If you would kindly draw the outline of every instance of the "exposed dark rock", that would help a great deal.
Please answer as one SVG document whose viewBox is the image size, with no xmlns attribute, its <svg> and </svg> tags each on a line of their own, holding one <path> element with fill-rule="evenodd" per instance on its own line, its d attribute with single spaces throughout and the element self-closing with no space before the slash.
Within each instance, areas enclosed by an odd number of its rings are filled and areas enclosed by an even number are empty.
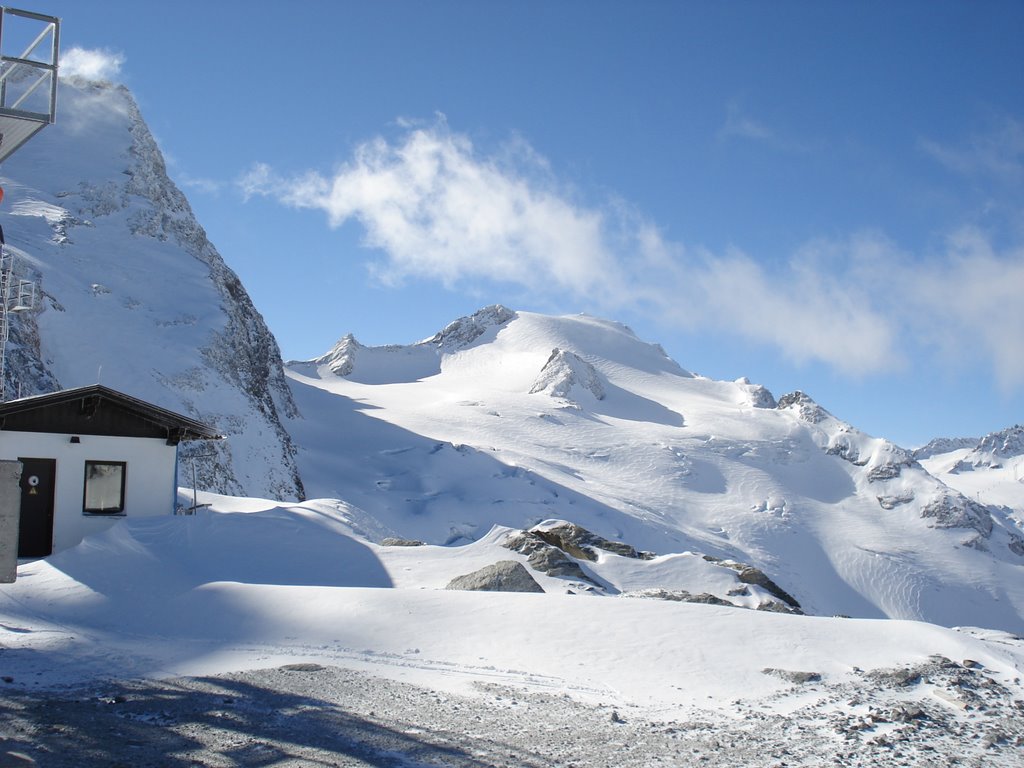
<svg viewBox="0 0 1024 768">
<path fill-rule="evenodd" d="M 445 588 L 451 590 L 515 592 L 535 593 L 544 591 L 519 561 L 500 561 L 468 574 L 457 577 L 451 580 Z"/>
<path fill-rule="evenodd" d="M 622 597 L 657 599 L 669 601 L 718 605 L 730 607 L 739 607 L 730 602 L 709 593 L 703 593 L 695 595 L 685 590 L 669 590 L 656 588 L 623 593 Z"/>
<path fill-rule="evenodd" d="M 863 466 L 867 464 L 867 460 L 861 458 L 858 447 L 852 441 L 847 433 L 841 433 L 833 437 L 830 445 L 824 450 L 827 454 L 837 456 L 857 466 Z"/>
<path fill-rule="evenodd" d="M 520 531 L 508 536 L 503 545 L 512 550 L 528 556 L 528 563 L 534 569 L 553 577 L 563 577 L 575 580 L 587 582 L 595 586 L 600 586 L 585 573 L 579 565 L 561 550 L 528 531 Z"/>
<path fill-rule="evenodd" d="M 874 670 L 868 673 L 868 678 L 878 683 L 894 687 L 905 687 L 917 684 L 921 682 L 924 671 L 922 668 L 910 667 L 912 668 L 878 669 Z"/>
<path fill-rule="evenodd" d="M 981 439 L 972 453 L 989 455 L 1008 458 L 1024 455 L 1024 425 L 1018 424 L 998 432 L 992 433 Z"/>
<path fill-rule="evenodd" d="M 892 460 L 873 466 L 868 473 L 868 478 L 869 482 L 874 482 L 892 479 L 899 477 L 904 467 L 915 467 L 920 465 L 900 448 L 899 451 Z"/>
<path fill-rule="evenodd" d="M 403 547 L 416 547 L 425 545 L 425 541 L 399 538 L 395 537 L 386 537 L 380 542 L 382 546 Z"/>
<path fill-rule="evenodd" d="M 762 602 L 757 605 L 756 610 L 763 611 L 790 614 L 803 615 L 803 611 L 798 607 L 791 606 L 779 601 L 770 600 Z"/>
<path fill-rule="evenodd" d="M 975 437 L 967 437 L 965 438 L 937 438 L 932 440 L 926 445 L 913 451 L 913 457 L 918 461 L 937 455 L 966 448 L 974 448 L 980 440 Z"/>
<path fill-rule="evenodd" d="M 517 316 L 515 312 L 501 305 L 491 305 L 476 312 L 470 316 L 461 318 L 452 322 L 426 342 L 448 351 L 464 348 L 476 340 L 491 328 L 504 325 Z"/>
<path fill-rule="evenodd" d="M 811 423 L 819 423 L 831 415 L 806 394 L 799 390 L 783 396 L 778 400 L 778 410 L 795 409 L 802 420 Z"/>
<path fill-rule="evenodd" d="M 796 684 L 804 684 L 812 682 L 818 682 L 822 680 L 821 674 L 816 672 L 795 671 L 773 668 L 764 668 L 761 673 L 771 676 Z"/>
<path fill-rule="evenodd" d="M 891 722 L 902 723 L 909 723 L 913 721 L 926 718 L 927 714 L 920 707 L 910 704 L 905 704 L 894 707 L 889 714 L 889 718 Z"/>
<path fill-rule="evenodd" d="M 347 334 L 339 340 L 329 352 L 313 361 L 316 365 L 326 365 L 331 372 L 340 377 L 347 377 L 355 370 L 356 357 L 359 350 L 365 348 L 355 338 L 352 334 Z"/>
<path fill-rule="evenodd" d="M 589 392 L 596 400 L 604 400 L 605 390 L 600 375 L 593 366 L 572 352 L 555 348 L 528 393 L 533 394 L 544 392 L 556 398 L 570 398 L 575 387 L 578 386 Z"/>
<path fill-rule="evenodd" d="M 935 520 L 934 527 L 943 529 L 952 528 L 969 528 L 975 530 L 987 539 L 991 534 L 993 526 L 993 520 L 988 511 L 980 504 L 958 493 L 952 492 L 947 492 L 921 508 L 921 516 Z"/>
<path fill-rule="evenodd" d="M 893 509 L 897 506 L 911 502 L 915 498 L 913 492 L 908 492 L 904 494 L 885 496 L 878 496 L 876 497 L 880 505 L 883 509 L 889 510 Z"/>
<path fill-rule="evenodd" d="M 983 552 L 990 552 L 989 546 L 981 535 L 977 535 L 966 539 L 961 542 L 961 546 L 968 547 Z"/>
<path fill-rule="evenodd" d="M 772 393 L 767 388 L 762 385 L 752 384 L 744 377 L 734 382 L 741 388 L 746 391 L 750 399 L 750 403 L 753 407 L 769 409 L 777 407 L 777 403 Z"/>
<path fill-rule="evenodd" d="M 725 561 L 721 564 L 739 571 L 739 579 L 742 583 L 757 585 L 793 608 L 800 609 L 798 601 L 786 592 L 773 581 L 761 570 L 752 566 Z"/>
<path fill-rule="evenodd" d="M 655 557 L 654 553 L 639 551 L 627 543 L 611 541 L 592 533 L 581 527 L 572 523 L 565 522 L 554 526 L 535 527 L 529 532 L 550 544 L 577 558 L 596 562 L 597 556 L 593 549 L 599 549 L 629 558 L 649 560 Z"/>
<path fill-rule="evenodd" d="M 1010 540 L 1008 547 L 1011 552 L 1019 556 L 1024 557 L 1024 539 L 1014 534 L 1010 534 Z"/>
<path fill-rule="evenodd" d="M 862 456 L 859 448 L 848 431 L 843 431 L 833 437 L 825 453 L 835 455 L 857 466 L 870 466 L 867 477 L 870 483 L 892 479 L 899 477 L 904 467 L 920 466 L 910 453 L 901 448 L 887 443 L 882 444 L 888 449 L 871 456 Z M 880 460 L 884 456 L 889 456 L 884 460 Z"/>
<path fill-rule="evenodd" d="M 761 570 L 748 565 L 729 560 L 724 560 L 705 553 L 702 557 L 706 561 L 720 564 L 738 572 L 740 581 L 745 584 L 751 584 L 762 587 L 771 594 L 783 601 L 789 608 L 781 612 L 803 613 L 798 602 L 774 582 Z M 758 610 L 779 611 L 771 602 L 758 606 Z"/>
</svg>

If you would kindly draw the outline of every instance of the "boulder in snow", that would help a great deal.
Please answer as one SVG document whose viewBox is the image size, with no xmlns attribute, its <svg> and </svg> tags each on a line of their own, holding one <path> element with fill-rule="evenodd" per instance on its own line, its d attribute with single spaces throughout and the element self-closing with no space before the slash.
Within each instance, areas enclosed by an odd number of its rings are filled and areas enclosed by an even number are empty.
<svg viewBox="0 0 1024 768">
<path fill-rule="evenodd" d="M 457 577 L 449 582 L 446 589 L 453 590 L 480 591 L 518 592 L 544 592 L 543 588 L 537 583 L 522 564 L 516 561 L 500 561 L 468 574 Z"/>
</svg>

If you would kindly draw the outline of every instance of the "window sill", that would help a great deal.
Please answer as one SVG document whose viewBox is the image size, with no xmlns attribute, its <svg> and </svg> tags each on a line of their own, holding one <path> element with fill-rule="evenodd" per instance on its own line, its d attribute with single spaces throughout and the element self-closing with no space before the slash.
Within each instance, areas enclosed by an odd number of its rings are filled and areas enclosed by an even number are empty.
<svg viewBox="0 0 1024 768">
<path fill-rule="evenodd" d="M 98 517 L 102 518 L 119 517 L 126 517 L 127 513 L 123 511 L 119 512 L 97 512 L 83 511 L 83 517 Z"/>
</svg>

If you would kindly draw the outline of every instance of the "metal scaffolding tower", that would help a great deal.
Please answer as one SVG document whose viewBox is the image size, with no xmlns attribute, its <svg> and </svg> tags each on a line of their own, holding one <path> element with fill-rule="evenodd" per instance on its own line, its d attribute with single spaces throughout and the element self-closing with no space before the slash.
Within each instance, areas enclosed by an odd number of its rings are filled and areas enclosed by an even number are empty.
<svg viewBox="0 0 1024 768">
<path fill-rule="evenodd" d="M 28 11 L 0 6 L 0 163 L 47 125 L 55 122 L 58 76 L 59 36 L 60 19 Z M 0 228 L 0 403 L 6 400 L 6 354 L 12 313 L 34 309 L 36 283 L 17 277 L 14 256 L 5 246 Z M 4 192 L 0 188 L 0 201 Z"/>
<path fill-rule="evenodd" d="M 14 272 L 14 255 L 0 247 L 0 402 L 6 401 L 6 351 L 9 334 L 9 314 L 33 309 L 35 302 L 35 282 L 18 278 Z"/>
<path fill-rule="evenodd" d="M 59 44 L 59 18 L 2 6 L 0 10 L 0 163 L 45 126 L 55 121 L 57 92 Z"/>
</svg>

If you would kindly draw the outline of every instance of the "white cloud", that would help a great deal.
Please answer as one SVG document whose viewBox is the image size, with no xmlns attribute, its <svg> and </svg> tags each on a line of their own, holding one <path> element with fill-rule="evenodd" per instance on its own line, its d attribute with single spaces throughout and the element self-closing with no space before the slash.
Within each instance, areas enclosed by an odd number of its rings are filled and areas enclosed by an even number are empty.
<svg viewBox="0 0 1024 768">
<path fill-rule="evenodd" d="M 478 157 L 468 139 L 438 127 L 412 130 L 398 146 L 379 139 L 360 146 L 353 160 L 329 178 L 313 173 L 287 180 L 275 178 L 269 167 L 256 165 L 239 183 L 247 197 L 257 193 L 278 195 L 289 206 L 324 210 L 332 227 L 355 218 L 366 230 L 366 244 L 385 251 L 389 262 L 377 272 L 383 281 L 394 282 L 410 277 L 438 279 L 450 287 L 465 280 L 484 279 L 505 281 L 539 289 L 554 285 L 610 302 L 614 285 L 622 278 L 616 254 L 610 250 L 602 213 L 575 204 L 555 188 L 531 153 L 510 149 L 501 162 Z"/>
<path fill-rule="evenodd" d="M 117 79 L 125 60 L 124 54 L 104 49 L 86 49 L 74 47 L 61 54 L 59 62 L 60 75 L 70 77 L 79 77 L 90 80 L 99 81 L 113 81 Z"/>
<path fill-rule="evenodd" d="M 272 195 L 288 206 L 324 211 L 332 228 L 354 220 L 364 228 L 366 244 L 384 254 L 373 270 L 384 283 L 423 278 L 466 289 L 491 281 L 527 288 L 536 297 L 573 297 L 591 311 L 642 311 L 686 331 L 723 330 L 771 346 L 794 361 L 819 360 L 849 375 L 880 373 L 905 364 L 923 351 L 953 359 L 987 361 L 1004 387 L 1024 386 L 1024 301 L 1024 251 L 995 252 L 979 231 L 964 231 L 951 238 L 945 252 L 922 259 L 902 252 L 883 237 L 870 234 L 808 244 L 781 267 L 770 269 L 742 251 L 715 253 L 667 241 L 650 221 L 620 201 L 598 207 L 580 203 L 572 191 L 559 186 L 545 161 L 521 141 L 493 157 L 481 157 L 469 140 L 441 124 L 410 129 L 398 143 L 377 139 L 359 146 L 352 160 L 329 175 L 314 173 L 284 179 L 267 166 L 257 165 L 238 183 L 246 195 Z"/>
<path fill-rule="evenodd" d="M 936 262 L 921 269 L 906 261 L 899 265 L 899 280 L 906 298 L 904 324 L 946 356 L 972 362 L 989 361 L 998 383 L 1005 391 L 1024 385 L 1024 282 L 1024 247 L 1019 246 L 1004 253 L 997 253 L 982 231 L 968 228 L 953 234 L 949 239 L 946 251 Z"/>
<path fill-rule="evenodd" d="M 933 140 L 924 139 L 920 142 L 923 150 L 949 169 L 965 176 L 994 178 L 1010 184 L 1021 184 L 1024 180 L 1024 123 L 1006 116 L 985 133 L 972 136 L 966 145 L 956 147 L 944 145 Z"/>
<path fill-rule="evenodd" d="M 223 182 L 213 179 L 202 177 L 194 177 L 185 172 L 177 172 L 175 175 L 179 184 L 184 187 L 190 190 L 194 190 L 200 193 L 210 195 L 218 195 L 225 186 Z"/>
</svg>

